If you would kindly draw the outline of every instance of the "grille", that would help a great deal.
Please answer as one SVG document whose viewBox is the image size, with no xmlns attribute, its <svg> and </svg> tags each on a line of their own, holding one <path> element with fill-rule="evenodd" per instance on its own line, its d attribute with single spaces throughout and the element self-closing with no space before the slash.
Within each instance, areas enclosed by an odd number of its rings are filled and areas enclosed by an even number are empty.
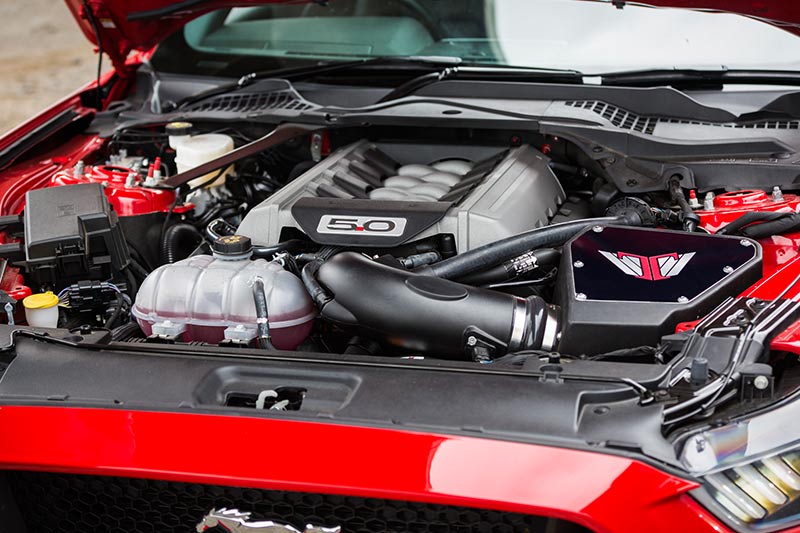
<svg viewBox="0 0 800 533">
<path fill-rule="evenodd" d="M 126 478 L 26 472 L 6 472 L 10 486 L 29 532 L 96 532 L 120 533 L 141 532 L 156 533 L 194 531 L 197 524 L 212 508 L 234 508 L 253 513 L 251 520 L 274 519 L 300 528 L 309 523 L 322 526 L 340 525 L 343 533 L 407 532 L 412 533 L 503 533 L 508 532 L 537 533 L 590 533 L 586 529 L 569 522 L 544 517 L 468 508 L 378 499 L 276 491 Z"/>
<path fill-rule="evenodd" d="M 298 98 L 293 91 L 271 91 L 258 93 L 240 93 L 218 96 L 189 106 L 189 111 L 216 111 L 235 112 L 258 111 L 281 109 L 300 111 L 311 109 L 311 105 Z"/>
<path fill-rule="evenodd" d="M 651 135 L 659 119 L 652 117 L 644 117 L 633 113 L 616 106 L 599 101 L 593 101 L 583 100 L 581 101 L 568 101 L 564 104 L 571 107 L 587 109 L 607 119 L 616 127 L 627 130 L 640 132 L 646 134 Z"/>
<path fill-rule="evenodd" d="M 615 126 L 621 129 L 652 135 L 657 124 L 675 124 L 738 129 L 771 129 L 795 130 L 800 129 L 800 120 L 771 120 L 742 123 L 716 123 L 683 119 L 641 116 L 616 106 L 599 101 L 585 100 L 564 101 L 567 106 L 589 110 L 607 119 Z"/>
</svg>

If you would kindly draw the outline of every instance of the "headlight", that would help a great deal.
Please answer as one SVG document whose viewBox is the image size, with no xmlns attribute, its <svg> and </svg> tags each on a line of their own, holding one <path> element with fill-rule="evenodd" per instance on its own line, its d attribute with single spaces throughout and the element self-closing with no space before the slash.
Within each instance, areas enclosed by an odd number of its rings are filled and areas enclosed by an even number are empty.
<svg viewBox="0 0 800 533">
<path fill-rule="evenodd" d="M 736 421 L 728 425 L 712 429 L 693 435 L 686 441 L 681 454 L 682 462 L 690 472 L 698 476 L 703 482 L 702 488 L 693 493 L 701 502 L 732 527 L 740 531 L 773 531 L 800 524 L 800 411 L 800 400 L 793 399 L 767 412 Z"/>
</svg>

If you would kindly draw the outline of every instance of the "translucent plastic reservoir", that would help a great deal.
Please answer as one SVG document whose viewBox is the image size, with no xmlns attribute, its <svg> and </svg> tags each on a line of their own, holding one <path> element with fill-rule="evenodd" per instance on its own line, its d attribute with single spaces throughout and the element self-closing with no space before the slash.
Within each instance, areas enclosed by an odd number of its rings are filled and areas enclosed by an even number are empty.
<svg viewBox="0 0 800 533">
<path fill-rule="evenodd" d="M 310 333 L 316 311 L 301 281 L 279 264 L 261 259 L 228 260 L 202 255 L 160 267 L 150 274 L 139 289 L 132 311 L 145 334 L 158 333 L 181 334 L 183 340 L 216 343 L 224 339 L 247 340 L 255 335 L 257 320 L 252 285 L 259 276 L 263 281 L 267 298 L 272 341 L 276 348 L 290 350 L 296 348 Z"/>
<path fill-rule="evenodd" d="M 169 141 L 171 147 L 176 150 L 176 159 L 177 171 L 181 173 L 206 163 L 226 154 L 234 149 L 234 141 L 230 136 L 221 134 L 202 134 L 191 136 L 170 136 Z M 203 185 L 207 187 L 217 187 L 224 184 L 227 175 L 233 167 L 227 167 L 213 183 L 207 183 L 218 171 L 212 172 L 189 182 L 192 187 Z"/>
</svg>

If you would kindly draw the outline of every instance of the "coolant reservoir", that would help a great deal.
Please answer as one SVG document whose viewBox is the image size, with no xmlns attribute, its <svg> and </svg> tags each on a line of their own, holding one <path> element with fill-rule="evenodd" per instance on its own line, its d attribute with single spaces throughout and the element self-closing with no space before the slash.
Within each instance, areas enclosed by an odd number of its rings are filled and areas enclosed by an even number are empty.
<svg viewBox="0 0 800 533">
<path fill-rule="evenodd" d="M 169 135 L 169 144 L 176 152 L 175 161 L 178 173 L 186 171 L 213 160 L 234 150 L 234 140 L 228 135 L 214 133 L 193 135 L 186 134 L 176 135 Z M 200 186 L 215 176 L 220 171 L 214 171 L 189 182 L 190 187 Z M 227 175 L 233 167 L 227 167 L 213 183 L 207 184 L 204 187 L 217 187 L 224 184 Z"/>
<path fill-rule="evenodd" d="M 145 334 L 181 335 L 181 340 L 217 343 L 223 340 L 248 341 L 256 336 L 257 319 L 252 284 L 259 276 L 263 281 L 266 293 L 272 342 L 277 349 L 294 350 L 310 333 L 316 310 L 301 281 L 276 262 L 269 262 L 263 259 L 251 260 L 248 255 L 230 246 L 226 253 L 217 253 L 213 256 L 200 255 L 157 268 L 147 277 L 138 292 L 132 311 Z M 236 236 L 247 241 L 249 248 L 249 238 Z"/>
</svg>

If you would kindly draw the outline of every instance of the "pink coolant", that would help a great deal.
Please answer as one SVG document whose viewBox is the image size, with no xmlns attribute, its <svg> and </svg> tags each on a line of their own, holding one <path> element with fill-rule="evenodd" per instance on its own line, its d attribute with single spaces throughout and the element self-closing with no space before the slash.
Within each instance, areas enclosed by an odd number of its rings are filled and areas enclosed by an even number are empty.
<svg viewBox="0 0 800 533">
<path fill-rule="evenodd" d="M 149 275 L 140 288 L 132 311 L 144 333 L 150 335 L 153 331 L 181 333 L 182 340 L 217 343 L 225 339 L 245 340 L 252 337 L 256 329 L 257 321 L 252 285 L 256 278 L 263 279 L 268 305 L 270 330 L 273 343 L 277 349 L 292 350 L 308 337 L 317 312 L 301 281 L 279 264 L 261 259 L 255 260 L 245 259 L 231 260 L 204 255 L 190 258 L 158 268 Z"/>
</svg>

